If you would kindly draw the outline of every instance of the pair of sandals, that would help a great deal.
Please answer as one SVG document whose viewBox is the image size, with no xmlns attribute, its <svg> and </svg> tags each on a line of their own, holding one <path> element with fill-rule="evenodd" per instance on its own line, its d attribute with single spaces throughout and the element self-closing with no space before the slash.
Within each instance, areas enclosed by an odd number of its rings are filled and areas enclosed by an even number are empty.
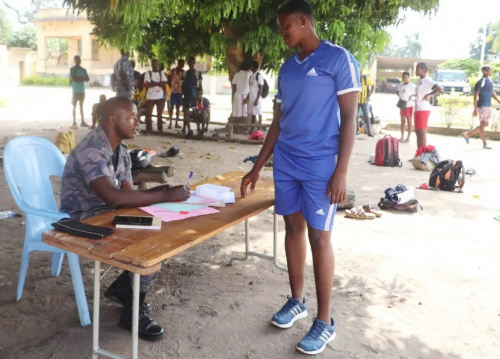
<svg viewBox="0 0 500 359">
<path fill-rule="evenodd" d="M 382 217 L 382 212 L 378 206 L 374 203 L 370 203 L 362 206 L 353 207 L 355 208 L 345 210 L 345 217 L 349 218 L 358 219 L 373 219 Z"/>
</svg>

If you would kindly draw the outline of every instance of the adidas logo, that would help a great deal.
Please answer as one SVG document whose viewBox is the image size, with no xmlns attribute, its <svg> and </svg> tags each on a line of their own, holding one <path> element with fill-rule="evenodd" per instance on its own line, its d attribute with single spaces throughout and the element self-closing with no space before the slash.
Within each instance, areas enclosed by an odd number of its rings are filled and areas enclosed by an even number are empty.
<svg viewBox="0 0 500 359">
<path fill-rule="evenodd" d="M 316 214 L 321 215 L 325 215 L 322 209 L 318 209 L 320 210 L 316 211 Z M 312 75 L 315 76 L 317 75 Z"/>
<path fill-rule="evenodd" d="M 314 68 L 312 68 L 312 69 L 308 71 L 306 75 L 309 76 L 318 76 Z"/>
</svg>

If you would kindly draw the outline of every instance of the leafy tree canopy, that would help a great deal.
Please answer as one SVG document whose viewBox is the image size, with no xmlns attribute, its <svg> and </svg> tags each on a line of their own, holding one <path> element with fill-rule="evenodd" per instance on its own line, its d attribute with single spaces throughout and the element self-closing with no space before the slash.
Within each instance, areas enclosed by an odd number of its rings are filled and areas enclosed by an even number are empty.
<svg viewBox="0 0 500 359">
<path fill-rule="evenodd" d="M 8 47 L 19 47 L 30 48 L 36 51 L 37 47 L 37 35 L 36 28 L 31 25 L 24 25 L 12 33 L 10 37 L 7 42 Z"/>
<path fill-rule="evenodd" d="M 469 48 L 469 54 L 471 58 L 475 59 L 480 60 L 481 56 L 482 43 L 483 43 L 485 29 L 481 27 L 478 31 L 478 34 L 476 40 L 472 43 L 470 43 Z M 486 58 L 490 55 L 493 55 L 492 48 L 493 43 L 494 42 L 490 41 L 485 43 L 485 52 L 484 54 Z M 486 29 L 487 33 L 490 33 L 491 24 L 487 24 Z"/>
<path fill-rule="evenodd" d="M 460 59 L 450 60 L 445 62 L 438 65 L 438 68 L 458 70 L 461 70 L 465 72 L 467 77 L 475 76 L 479 73 L 480 64 L 478 60 L 469 58 L 464 59 Z"/>
<path fill-rule="evenodd" d="M 109 0 L 64 0 L 65 6 L 71 7 L 77 11 L 87 11 L 89 19 L 95 26 L 94 32 L 100 39 L 120 48 L 138 50 L 143 57 L 155 56 L 171 65 L 179 57 L 208 54 L 217 58 L 226 58 L 229 72 L 234 73 L 232 66 L 254 57 L 262 59 L 261 68 L 268 70 L 277 70 L 282 60 L 292 53 L 284 44 L 279 35 L 276 23 L 276 14 L 278 9 L 286 0 Z M 371 53 L 380 52 L 390 41 L 390 36 L 383 28 L 402 21 L 398 11 L 409 9 L 429 14 L 437 8 L 440 0 L 310 0 L 314 10 L 316 29 L 320 38 L 329 40 L 347 48 L 356 56 L 362 65 L 366 64 Z"/>
</svg>

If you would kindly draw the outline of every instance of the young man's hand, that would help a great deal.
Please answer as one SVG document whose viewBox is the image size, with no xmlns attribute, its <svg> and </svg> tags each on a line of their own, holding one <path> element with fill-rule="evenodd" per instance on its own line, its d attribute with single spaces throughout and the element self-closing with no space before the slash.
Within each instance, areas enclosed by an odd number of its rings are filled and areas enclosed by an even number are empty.
<svg viewBox="0 0 500 359">
<path fill-rule="evenodd" d="M 337 204 L 343 202 L 346 198 L 346 175 L 340 173 L 334 172 L 327 186 L 327 191 L 326 196 L 331 196 L 330 204 Z"/>
<path fill-rule="evenodd" d="M 258 106 L 259 101 L 258 97 L 254 102 L 254 106 Z"/>
<path fill-rule="evenodd" d="M 255 189 L 256 182 L 258 181 L 259 177 L 259 173 L 260 172 L 253 169 L 245 175 L 242 179 L 240 190 L 241 192 L 241 198 L 245 198 L 247 194 L 247 188 L 250 183 L 250 189 L 252 193 Z"/>
<path fill-rule="evenodd" d="M 478 113 L 478 112 L 477 108 L 474 108 L 473 115 L 475 117 L 477 117 Z"/>
<path fill-rule="evenodd" d="M 178 202 L 187 200 L 190 196 L 190 190 L 187 186 L 183 185 L 180 185 L 173 187 L 165 190 L 165 191 L 167 195 L 167 200 L 173 202 Z"/>
</svg>

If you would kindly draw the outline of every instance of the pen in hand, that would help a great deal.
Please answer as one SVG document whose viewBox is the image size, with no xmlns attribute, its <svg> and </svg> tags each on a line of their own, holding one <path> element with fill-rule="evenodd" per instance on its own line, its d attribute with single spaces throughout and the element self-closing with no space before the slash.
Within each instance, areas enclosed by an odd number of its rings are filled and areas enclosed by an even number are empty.
<svg viewBox="0 0 500 359">
<path fill-rule="evenodd" d="M 187 186 L 189 187 L 191 178 L 193 177 L 193 171 L 190 171 L 187 182 Z"/>
</svg>

